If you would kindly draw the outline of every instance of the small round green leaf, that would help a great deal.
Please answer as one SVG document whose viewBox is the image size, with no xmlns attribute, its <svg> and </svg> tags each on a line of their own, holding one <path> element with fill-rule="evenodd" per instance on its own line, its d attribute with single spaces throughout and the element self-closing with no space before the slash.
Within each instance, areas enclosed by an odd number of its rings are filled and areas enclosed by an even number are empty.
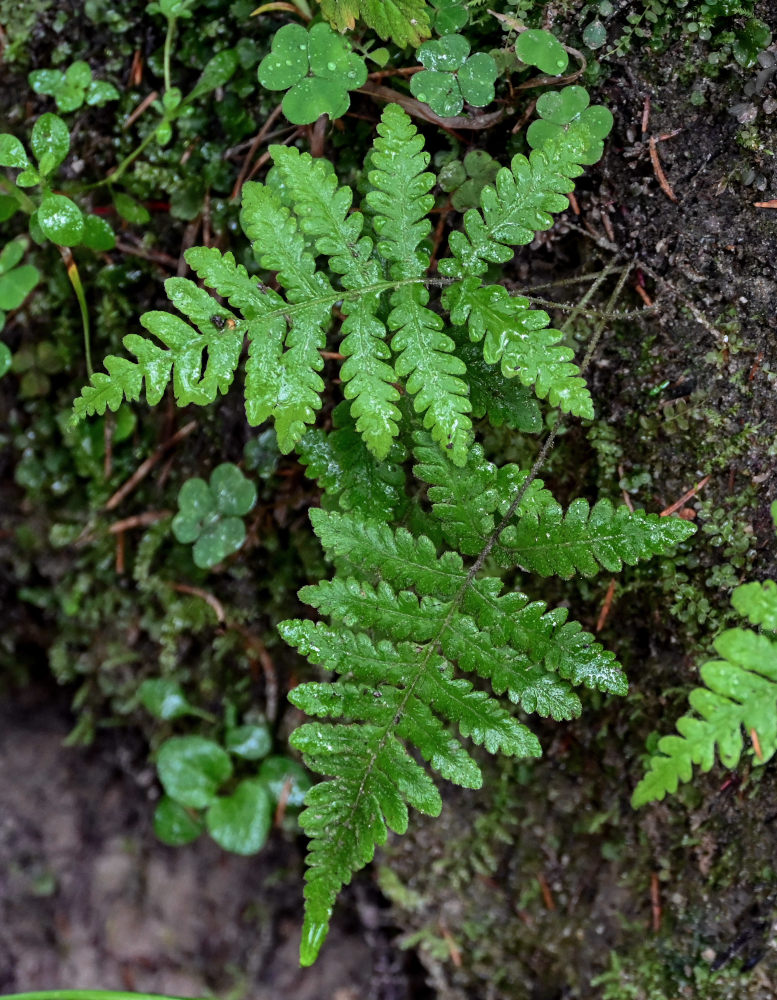
<svg viewBox="0 0 777 1000">
<path fill-rule="evenodd" d="M 239 550 L 245 540 L 246 530 L 243 521 L 236 517 L 227 517 L 207 527 L 196 541 L 193 550 L 193 558 L 196 565 L 201 568 L 206 569 L 211 568 L 233 553 Z"/>
<path fill-rule="evenodd" d="M 459 0 L 437 0 L 436 4 L 438 11 L 434 23 L 434 28 L 438 35 L 446 35 L 458 32 L 467 24 L 469 17 L 466 6 Z"/>
<path fill-rule="evenodd" d="M 110 101 L 118 100 L 121 95 L 115 86 L 109 82 L 105 81 L 93 81 L 89 86 L 86 93 L 86 104 L 90 106 L 101 106 Z"/>
<path fill-rule="evenodd" d="M 332 31 L 328 24 L 319 23 L 313 26 L 309 33 L 309 56 L 311 73 L 323 79 L 337 81 L 347 90 L 355 89 L 363 85 L 367 77 L 365 61 L 352 53 L 350 43 L 342 36 Z"/>
<path fill-rule="evenodd" d="M 305 796 L 312 783 L 306 769 L 296 761 L 283 756 L 277 755 L 268 758 L 262 762 L 259 772 L 259 779 L 265 786 L 274 802 L 279 802 L 283 797 L 288 809 L 301 809 L 303 805 Z"/>
<path fill-rule="evenodd" d="M 411 77 L 410 89 L 414 96 L 428 105 L 439 117 L 451 117 L 456 115 L 463 109 L 463 100 L 457 79 L 453 73 L 424 70 Z"/>
<path fill-rule="evenodd" d="M 83 245 L 97 252 L 104 252 L 114 248 L 116 241 L 115 235 L 109 223 L 103 218 L 93 215 L 87 215 L 84 219 L 84 232 L 82 240 Z"/>
<path fill-rule="evenodd" d="M 155 137 L 158 144 L 163 147 L 169 143 L 172 137 L 172 126 L 171 122 L 167 120 L 163 120 L 158 125 L 155 132 Z"/>
<path fill-rule="evenodd" d="M 7 134 L 0 134 L 0 166 L 5 167 L 21 169 L 25 168 L 29 166 L 29 161 L 23 146 L 20 140 L 14 136 L 6 133 Z"/>
<path fill-rule="evenodd" d="M 589 94 L 583 87 L 575 86 L 568 86 L 559 91 L 550 91 L 543 94 L 538 98 L 536 108 L 538 114 L 547 121 L 560 125 L 565 125 L 569 123 L 586 109 L 590 102 Z"/>
<path fill-rule="evenodd" d="M 24 255 L 26 247 L 26 243 L 22 237 L 11 241 L 5 245 L 0 253 L 0 274 L 8 272 L 20 262 Z"/>
<path fill-rule="evenodd" d="M 755 65 L 760 52 L 766 49 L 770 44 L 772 35 L 769 26 L 761 20 L 753 18 L 748 21 L 743 28 L 736 33 L 732 47 L 732 52 L 737 62 L 746 69 Z"/>
<path fill-rule="evenodd" d="M 203 71 L 195 86 L 185 99 L 185 103 L 190 103 L 226 84 L 234 74 L 239 64 L 239 58 L 234 49 L 226 49 L 213 56 L 205 66 Z"/>
<path fill-rule="evenodd" d="M 157 768 L 160 780 L 167 794 L 183 805 L 193 808 L 204 808 L 215 801 L 218 789 L 232 775 L 232 762 L 226 751 L 214 741 L 198 736 L 186 736 L 169 738 L 160 748 L 157 758 Z"/>
<path fill-rule="evenodd" d="M 538 119 L 531 123 L 526 134 L 527 141 L 533 149 L 541 149 L 544 144 L 548 141 L 556 138 L 563 132 L 563 126 L 552 123 L 543 119 Z"/>
<path fill-rule="evenodd" d="M 580 118 L 592 136 L 598 139 L 605 139 L 612 129 L 614 122 L 613 116 L 609 109 L 601 105 L 595 105 L 586 109 L 581 113 Z"/>
<path fill-rule="evenodd" d="M 45 195 L 38 210 L 38 223 L 45 236 L 58 245 L 70 247 L 78 245 L 82 240 L 84 233 L 84 219 L 80 209 L 72 200 L 63 195 L 49 193 Z"/>
<path fill-rule="evenodd" d="M 240 516 L 247 514 L 253 507 L 256 501 L 257 494 L 255 485 L 245 477 L 239 468 L 232 463 L 222 463 L 213 470 L 210 479 L 210 490 L 214 497 L 216 509 L 222 514 Z"/>
<path fill-rule="evenodd" d="M 560 75 L 568 68 L 568 57 L 566 52 L 554 35 L 547 31 L 540 29 L 529 29 L 520 33 L 516 42 L 516 53 L 522 62 L 535 66 L 545 73 L 552 75 Z"/>
<path fill-rule="evenodd" d="M 224 849 L 240 855 L 249 855 L 257 853 L 264 846 L 272 824 L 272 807 L 269 796 L 263 786 L 257 780 L 245 780 L 239 784 L 232 795 L 219 798 L 211 805 L 206 814 L 206 826 L 211 837 Z"/>
<path fill-rule="evenodd" d="M 45 113 L 39 117 L 32 129 L 30 143 L 32 150 L 39 162 L 41 173 L 51 173 L 67 156 L 70 146 L 70 139 L 68 127 L 63 120 L 53 113 Z"/>
<path fill-rule="evenodd" d="M 12 361 L 12 355 L 10 350 L 5 343 L 0 342 L 0 378 L 4 376 L 11 369 Z M 4 315 L 0 311 L 0 330 L 4 322 Z"/>
<path fill-rule="evenodd" d="M 178 494 L 178 505 L 181 512 L 190 518 L 201 520 L 215 509 L 215 501 L 212 493 L 207 483 L 201 477 L 194 477 L 187 480 L 181 487 Z"/>
<path fill-rule="evenodd" d="M 460 160 L 453 160 L 443 166 L 438 175 L 438 183 L 442 190 L 446 192 L 452 192 L 459 187 L 467 180 L 467 172 L 463 164 Z"/>
<path fill-rule="evenodd" d="M 333 120 L 343 116 L 350 106 L 350 100 L 347 89 L 337 80 L 327 80 L 317 77 L 307 77 L 292 87 L 285 96 L 282 103 L 284 116 L 293 124 L 312 124 L 325 114 Z"/>
<path fill-rule="evenodd" d="M 150 214 L 144 206 L 125 193 L 119 192 L 113 192 L 112 197 L 114 205 L 120 217 L 128 222 L 142 225 L 147 223 L 150 219 Z"/>
<path fill-rule="evenodd" d="M 233 755 L 250 760 L 258 760 L 267 756 L 272 748 L 272 737 L 267 725 L 247 724 L 227 729 L 225 740 L 225 746 Z"/>
<path fill-rule="evenodd" d="M 163 796 L 158 803 L 154 813 L 153 822 L 154 831 L 158 839 L 169 846 L 183 846 L 196 840 L 203 828 L 202 822 L 191 815 L 185 807 L 168 796 Z"/>
<path fill-rule="evenodd" d="M 493 101 L 495 94 L 494 83 L 498 74 L 496 63 L 488 53 L 479 52 L 468 58 L 458 73 L 458 80 L 461 93 L 465 101 L 476 107 L 483 107 Z"/>
<path fill-rule="evenodd" d="M 594 50 L 599 48 L 605 44 L 607 39 L 607 31 L 603 23 L 598 19 L 589 23 L 585 28 L 582 35 L 583 41 L 590 49 Z"/>
<path fill-rule="evenodd" d="M 92 72 L 87 62 L 81 60 L 77 60 L 70 65 L 65 73 L 65 80 L 68 85 L 84 90 L 88 87 L 92 80 Z"/>
<path fill-rule="evenodd" d="M 439 72 L 455 72 L 462 67 L 470 52 L 470 45 L 466 38 L 457 34 L 448 34 L 438 40 L 423 43 L 418 49 L 417 54 L 419 60 L 427 70 L 431 70 Z"/>
<path fill-rule="evenodd" d="M 32 265 L 23 265 L 0 275 L 0 309 L 7 311 L 20 307 L 28 295 L 36 286 L 40 279 L 40 273 L 37 268 Z"/>
<path fill-rule="evenodd" d="M 141 703 L 153 715 L 157 718 L 167 721 L 182 717 L 190 713 L 192 708 L 186 697 L 180 684 L 170 679 L 160 678 L 151 678 L 143 681 L 138 691 Z"/>
<path fill-rule="evenodd" d="M 76 110 L 81 107 L 84 102 L 85 92 L 83 88 L 69 85 L 68 83 L 64 83 L 55 93 L 55 99 L 58 110 L 64 113 L 69 113 Z M 41 166 L 45 162 L 45 158 L 41 162 Z"/>
<path fill-rule="evenodd" d="M 270 53 L 263 59 L 258 69 L 258 78 L 261 85 L 270 90 L 284 90 L 291 87 L 305 76 L 309 69 L 308 44 L 308 32 L 301 25 L 292 23 L 280 28 L 273 36 Z"/>
<path fill-rule="evenodd" d="M 28 74 L 28 82 L 35 93 L 45 95 L 54 95 L 63 85 L 65 81 L 65 75 L 62 71 L 55 69 L 42 69 L 33 71 Z"/>
</svg>

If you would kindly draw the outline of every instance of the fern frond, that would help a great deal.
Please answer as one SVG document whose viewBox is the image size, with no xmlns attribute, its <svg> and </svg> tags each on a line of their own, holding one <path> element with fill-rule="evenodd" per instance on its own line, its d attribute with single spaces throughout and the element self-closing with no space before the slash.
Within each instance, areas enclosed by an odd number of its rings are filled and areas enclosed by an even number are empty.
<svg viewBox="0 0 777 1000">
<path fill-rule="evenodd" d="M 407 378 L 407 389 L 414 397 L 415 410 L 425 414 L 424 423 L 438 443 L 450 452 L 454 463 L 463 466 L 471 436 L 471 422 L 466 415 L 470 408 L 467 384 L 459 377 L 466 373 L 465 365 L 454 353 L 455 343 L 445 332 L 441 316 L 427 308 L 430 293 L 422 284 L 401 284 L 392 294 L 388 326 L 395 333 L 390 344 L 397 355 L 395 366 L 397 374 Z M 431 229 L 428 214 L 435 202 L 430 192 L 436 178 L 425 171 L 431 157 L 423 149 L 423 137 L 418 134 L 409 117 L 398 105 L 388 105 L 378 128 L 369 180 L 373 188 L 365 197 L 374 212 L 373 226 L 379 237 L 378 250 L 389 264 L 390 276 L 398 282 L 425 276 L 429 266 L 429 252 L 423 244 Z"/>
<path fill-rule="evenodd" d="M 694 526 L 681 518 L 668 517 L 664 518 L 638 510 L 632 512 L 625 506 L 614 507 L 608 499 L 599 500 L 592 509 L 585 499 L 577 499 L 571 504 L 565 513 L 558 503 L 545 504 L 538 510 L 523 513 L 515 524 L 507 527 L 501 535 L 498 555 L 507 565 L 517 565 L 545 576 L 556 575 L 568 580 L 577 571 L 586 576 L 592 576 L 599 572 L 600 566 L 609 571 L 619 571 L 624 564 L 633 565 L 642 559 L 666 553 L 695 532 Z"/>
<path fill-rule="evenodd" d="M 417 47 L 424 38 L 428 38 L 430 34 L 430 9 L 424 0 L 319 0 L 324 17 L 340 32 L 354 28 L 357 19 L 361 19 L 384 40 L 390 39 L 401 48 L 407 45 Z"/>
<path fill-rule="evenodd" d="M 374 255 L 372 239 L 363 234 L 364 220 L 360 212 L 349 213 L 353 198 L 351 188 L 339 187 L 332 165 L 326 160 L 301 153 L 295 147 L 273 146 L 270 150 L 277 173 L 297 212 L 303 232 L 314 239 L 317 252 L 328 255 L 330 268 L 342 277 L 343 286 L 349 290 L 372 288 L 384 276 Z M 386 457 L 397 434 L 400 413 L 395 404 L 400 395 L 393 383 L 398 380 L 393 366 L 386 361 L 392 356 L 385 341 L 386 327 L 377 317 L 380 301 L 379 293 L 371 292 L 353 302 L 345 301 L 341 309 L 346 318 L 341 329 L 345 336 L 339 350 L 347 358 L 340 371 L 346 398 L 352 399 L 351 411 L 368 447 L 380 460 Z"/>
<path fill-rule="evenodd" d="M 709 771 L 715 762 L 716 750 L 724 767 L 736 768 L 743 750 L 742 728 L 750 736 L 759 762 L 769 761 L 777 750 L 777 642 L 747 629 L 735 628 L 724 632 L 713 643 L 721 659 L 703 664 L 700 673 L 706 687 L 694 689 L 688 698 L 695 713 L 683 716 L 677 723 L 678 735 L 666 736 L 659 739 L 657 753 L 651 758 L 648 771 L 633 793 L 632 804 L 637 807 L 676 792 L 679 783 L 691 780 L 693 765 L 698 765 L 702 771 Z"/>
<path fill-rule="evenodd" d="M 524 433 L 536 434 L 543 428 L 541 410 L 533 392 L 514 377 L 507 377 L 484 361 L 482 351 L 464 335 L 463 331 L 454 329 L 453 334 L 456 345 L 456 353 L 466 365 L 469 386 L 472 417 L 479 419 L 487 415 L 490 424 L 496 427 L 506 426 Z"/>
<path fill-rule="evenodd" d="M 479 278 L 469 277 L 448 287 L 443 294 L 443 303 L 450 310 L 452 322 L 459 324 L 468 324 L 470 339 L 475 342 L 483 341 L 483 356 L 486 363 L 493 365 L 501 362 L 502 373 L 507 377 L 517 377 L 524 386 L 534 386 L 537 395 L 568 413 L 590 419 L 594 416 L 591 397 L 577 365 L 571 362 L 574 355 L 571 349 L 559 343 L 563 333 L 547 327 L 550 321 L 546 312 L 530 308 L 529 300 L 520 296 L 511 296 L 502 285 L 482 286 Z"/>
<path fill-rule="evenodd" d="M 762 583 L 754 582 L 743 584 L 734 589 L 732 596 L 732 604 L 736 611 L 747 618 L 753 626 L 760 626 L 770 631 L 777 631 L 777 583 L 771 579 Z"/>
</svg>

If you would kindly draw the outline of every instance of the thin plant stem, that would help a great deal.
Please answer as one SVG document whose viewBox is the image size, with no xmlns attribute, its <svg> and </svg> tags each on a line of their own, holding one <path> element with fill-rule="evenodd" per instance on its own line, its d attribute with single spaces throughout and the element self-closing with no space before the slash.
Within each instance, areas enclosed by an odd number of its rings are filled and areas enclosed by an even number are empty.
<svg viewBox="0 0 777 1000">
<path fill-rule="evenodd" d="M 93 370 L 91 353 L 90 326 L 88 308 L 84 291 L 77 265 L 69 248 L 60 247 L 60 252 L 65 265 L 67 274 L 78 301 L 82 320 L 85 360 L 87 372 L 90 380 L 93 374 Z"/>
<path fill-rule="evenodd" d="M 177 21 L 176 17 L 169 17 L 167 21 L 167 30 L 165 38 L 163 58 L 164 67 L 163 67 L 165 91 L 171 90 L 171 55 L 172 47 Z"/>
</svg>

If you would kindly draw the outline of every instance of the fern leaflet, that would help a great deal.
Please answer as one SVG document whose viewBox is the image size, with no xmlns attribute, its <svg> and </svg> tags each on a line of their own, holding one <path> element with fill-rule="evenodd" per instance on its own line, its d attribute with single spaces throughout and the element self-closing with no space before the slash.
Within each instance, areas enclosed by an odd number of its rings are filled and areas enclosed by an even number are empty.
<svg viewBox="0 0 777 1000">
<path fill-rule="evenodd" d="M 705 686 L 692 690 L 688 699 L 693 711 L 680 718 L 677 724 L 678 735 L 665 736 L 658 741 L 657 750 L 650 759 L 648 770 L 633 792 L 632 804 L 637 807 L 676 792 L 679 784 L 691 780 L 694 764 L 705 772 L 713 767 L 717 753 L 724 767 L 735 768 L 739 762 L 744 747 L 742 729 L 750 737 L 758 763 L 766 763 L 777 751 L 777 642 L 768 636 L 746 628 L 734 628 L 724 631 L 713 644 L 721 659 L 705 662 L 700 671 Z M 752 583 L 739 586 L 732 595 L 733 605 L 753 623 L 767 626 L 777 609 L 777 586 L 772 580 L 762 584 Z"/>
</svg>

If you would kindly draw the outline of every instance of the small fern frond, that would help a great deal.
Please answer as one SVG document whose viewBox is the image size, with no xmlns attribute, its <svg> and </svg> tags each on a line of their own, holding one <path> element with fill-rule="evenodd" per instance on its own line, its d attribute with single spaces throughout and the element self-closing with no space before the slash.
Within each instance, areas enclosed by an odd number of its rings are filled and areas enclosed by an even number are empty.
<svg viewBox="0 0 777 1000">
<path fill-rule="evenodd" d="M 694 763 L 706 772 L 714 766 L 716 750 L 724 767 L 733 768 L 739 763 L 743 748 L 742 728 L 749 735 L 759 762 L 770 760 L 777 750 L 777 642 L 747 629 L 735 628 L 724 632 L 713 643 L 721 659 L 703 664 L 700 673 L 706 687 L 693 689 L 689 697 L 691 708 L 697 713 L 684 715 L 677 723 L 678 735 L 666 736 L 659 739 L 657 751 L 651 758 L 648 771 L 633 793 L 632 804 L 637 807 L 676 792 L 679 783 L 691 780 Z"/>
<path fill-rule="evenodd" d="M 392 294 L 388 326 L 394 333 L 390 346 L 397 355 L 395 366 L 397 374 L 407 379 L 407 391 L 414 396 L 415 410 L 425 414 L 424 424 L 457 465 L 463 465 L 471 438 L 471 422 L 466 415 L 470 409 L 467 384 L 459 377 L 466 373 L 466 366 L 454 353 L 455 343 L 445 332 L 441 316 L 427 308 L 430 292 L 421 284 L 401 284 Z M 377 249 L 388 263 L 391 277 L 399 282 L 424 276 L 429 268 L 429 252 L 424 243 L 432 227 L 427 215 L 435 203 L 430 191 L 435 181 L 434 175 L 426 172 L 430 157 L 423 149 L 423 140 L 404 111 L 397 105 L 388 105 L 379 126 L 369 178 L 372 189 L 365 198 L 374 212 L 373 226 L 379 238 Z"/>
<path fill-rule="evenodd" d="M 563 333 L 547 327 L 550 321 L 547 313 L 530 308 L 529 300 L 520 296 L 512 297 L 502 285 L 483 286 L 477 277 L 469 277 L 448 287 L 443 294 L 443 304 L 450 310 L 452 322 L 462 325 L 468 324 L 470 339 L 475 342 L 483 341 L 483 356 L 486 363 L 493 365 L 501 362 L 502 373 L 508 378 L 515 377 L 525 386 L 533 386 L 537 395 L 566 412 L 592 420 L 594 413 L 591 397 L 577 365 L 571 362 L 574 355 L 571 349 L 559 343 Z"/>
<path fill-rule="evenodd" d="M 746 617 L 752 625 L 761 627 L 770 631 L 777 631 L 777 583 L 771 579 L 762 583 L 754 582 L 742 584 L 733 591 L 732 598 L 732 604 L 737 612 Z"/>
</svg>

